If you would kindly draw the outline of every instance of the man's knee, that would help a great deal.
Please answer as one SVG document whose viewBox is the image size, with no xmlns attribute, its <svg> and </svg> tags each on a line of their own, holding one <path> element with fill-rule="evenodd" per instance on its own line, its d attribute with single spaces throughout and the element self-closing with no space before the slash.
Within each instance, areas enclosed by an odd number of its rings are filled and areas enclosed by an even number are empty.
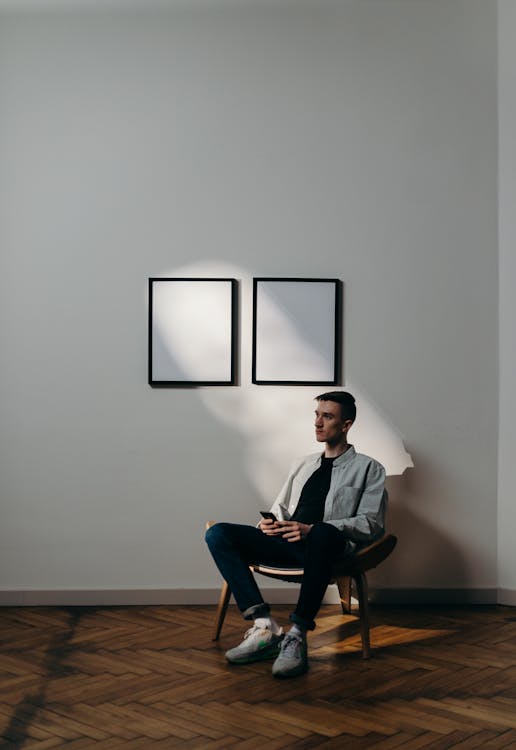
<svg viewBox="0 0 516 750">
<path fill-rule="evenodd" d="M 323 522 L 319 522 L 314 524 L 310 532 L 309 536 L 310 538 L 313 534 L 315 538 L 319 538 L 324 540 L 336 538 L 340 533 L 338 529 L 334 525 L 327 523 Z"/>
<path fill-rule="evenodd" d="M 209 548 L 216 546 L 224 539 L 225 535 L 225 527 L 228 525 L 225 523 L 216 523 L 206 530 L 205 536 L 205 540 Z"/>
<path fill-rule="evenodd" d="M 307 545 L 312 548 L 323 548 L 327 550 L 332 548 L 337 544 L 344 543 L 341 537 L 341 532 L 334 526 L 327 523 L 321 522 L 313 525 L 311 530 L 306 539 Z"/>
<path fill-rule="evenodd" d="M 210 527 L 205 534 L 205 540 L 211 550 L 221 544 L 238 545 L 246 531 L 246 527 L 242 525 L 226 522 L 219 522 Z"/>
</svg>

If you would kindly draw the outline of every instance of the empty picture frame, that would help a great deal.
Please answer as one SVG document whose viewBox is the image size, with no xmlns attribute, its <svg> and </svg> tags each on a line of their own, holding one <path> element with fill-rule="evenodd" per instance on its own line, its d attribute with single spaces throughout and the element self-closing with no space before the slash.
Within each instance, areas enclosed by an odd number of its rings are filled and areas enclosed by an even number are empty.
<svg viewBox="0 0 516 750">
<path fill-rule="evenodd" d="M 253 278 L 253 322 L 252 381 L 256 384 L 284 385 L 338 384 L 340 373 L 340 331 L 341 283 L 338 279 Z"/>
<path fill-rule="evenodd" d="M 163 386 L 235 385 L 237 296 L 237 283 L 235 279 L 225 278 L 149 278 L 149 333 L 148 376 L 150 386 Z"/>
</svg>

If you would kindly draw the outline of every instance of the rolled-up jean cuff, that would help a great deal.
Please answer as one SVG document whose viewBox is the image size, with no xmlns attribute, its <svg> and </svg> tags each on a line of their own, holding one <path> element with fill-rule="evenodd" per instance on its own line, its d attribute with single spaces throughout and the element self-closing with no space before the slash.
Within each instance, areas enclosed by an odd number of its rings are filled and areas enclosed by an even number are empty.
<svg viewBox="0 0 516 750">
<path fill-rule="evenodd" d="M 245 620 L 250 620 L 255 619 L 259 617 L 264 617 L 269 615 L 270 611 L 270 606 L 267 602 L 263 602 L 252 606 L 248 608 L 242 613 Z"/>
<path fill-rule="evenodd" d="M 309 630 L 311 631 L 315 629 L 316 625 L 314 621 L 307 620 L 299 616 L 295 613 L 292 613 L 289 617 L 289 621 L 299 626 L 305 630 Z"/>
</svg>

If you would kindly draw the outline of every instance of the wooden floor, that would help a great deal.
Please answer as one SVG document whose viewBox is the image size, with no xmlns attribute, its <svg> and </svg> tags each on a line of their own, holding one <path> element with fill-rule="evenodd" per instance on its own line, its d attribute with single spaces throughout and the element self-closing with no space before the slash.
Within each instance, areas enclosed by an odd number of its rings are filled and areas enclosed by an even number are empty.
<svg viewBox="0 0 516 750">
<path fill-rule="evenodd" d="M 20 608 L 0 608 L 0 748 L 147 750 L 162 748 L 264 748 L 343 748 L 353 750 L 441 750 L 451 748 L 458 750 L 516 748 L 516 609 L 500 607 L 453 608 L 377 608 L 372 611 L 373 659 L 362 660 L 357 625 L 352 618 L 343 618 L 336 606 L 324 606 L 316 630 L 309 638 L 311 671 L 300 678 L 278 681 L 270 676 L 270 662 L 234 667 L 226 664 L 223 651 L 240 641 L 244 624 L 232 606 L 218 645 L 210 641 L 214 607 Z M 286 622 L 288 608 L 278 607 L 274 613 Z"/>
</svg>

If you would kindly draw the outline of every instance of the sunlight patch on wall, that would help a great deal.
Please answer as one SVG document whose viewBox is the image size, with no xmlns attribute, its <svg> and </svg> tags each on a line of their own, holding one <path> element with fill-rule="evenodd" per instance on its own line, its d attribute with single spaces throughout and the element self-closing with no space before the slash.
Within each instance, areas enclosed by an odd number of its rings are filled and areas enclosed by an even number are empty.
<svg viewBox="0 0 516 750">
<path fill-rule="evenodd" d="M 239 386 L 215 386 L 198 389 L 197 394 L 210 413 L 241 436 L 246 471 L 258 494 L 268 506 L 279 491 L 292 462 L 300 455 L 321 451 L 322 447 L 315 439 L 313 426 L 315 405 L 313 399 L 321 393 L 330 390 L 340 390 L 341 386 L 262 386 L 251 383 L 252 331 L 252 276 L 250 272 L 228 264 L 206 261 L 171 269 L 167 268 L 157 275 L 165 277 L 236 278 L 240 286 L 240 339 Z M 399 475 L 414 464 L 404 447 L 402 437 L 354 382 L 347 380 L 342 389 L 348 390 L 355 396 L 357 403 L 357 420 L 350 433 L 350 440 L 359 452 L 372 456 L 383 464 L 388 475 Z M 188 344 L 178 339 L 171 343 L 174 349 L 173 353 L 182 370 L 188 374 L 191 360 Z M 314 353 L 299 331 L 288 325 L 289 334 L 298 339 L 292 345 L 298 351 L 305 351 L 307 356 L 313 357 Z M 274 312 L 275 319 L 281 319 L 281 310 Z"/>
</svg>

